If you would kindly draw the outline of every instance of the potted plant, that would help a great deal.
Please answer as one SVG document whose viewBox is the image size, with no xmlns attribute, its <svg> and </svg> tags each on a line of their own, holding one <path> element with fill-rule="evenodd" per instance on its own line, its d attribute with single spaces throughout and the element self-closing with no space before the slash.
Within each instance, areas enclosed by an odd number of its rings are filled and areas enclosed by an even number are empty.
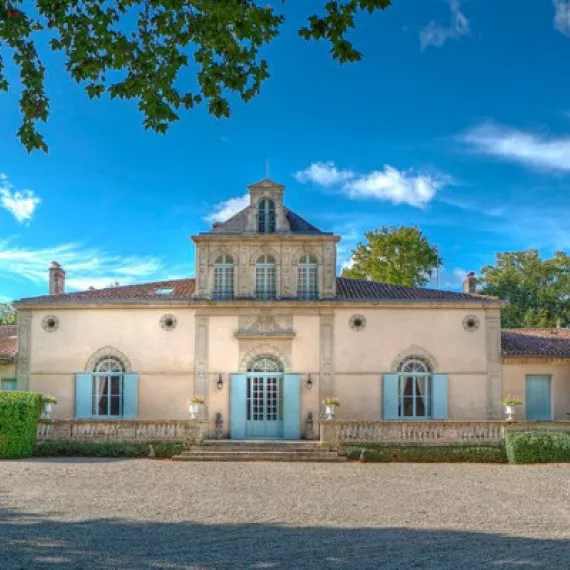
<svg viewBox="0 0 570 570">
<path fill-rule="evenodd" d="M 514 416 L 516 412 L 516 407 L 522 405 L 522 400 L 516 396 L 512 395 L 508 395 L 508 396 L 501 401 L 501 402 L 504 407 L 505 413 L 507 417 L 507 421 L 514 421 Z"/>
<path fill-rule="evenodd" d="M 328 397 L 323 401 L 325 408 L 326 419 L 332 420 L 335 419 L 336 413 L 336 407 L 340 406 L 340 400 L 335 397 Z"/>
<path fill-rule="evenodd" d="M 195 420 L 200 418 L 201 412 L 201 407 L 204 403 L 203 399 L 199 397 L 194 396 L 188 399 L 189 407 L 189 415 L 191 420 Z"/>
<path fill-rule="evenodd" d="M 42 415 L 44 419 L 51 419 L 52 407 L 58 403 L 56 398 L 50 395 L 42 395 L 43 414 Z"/>
</svg>

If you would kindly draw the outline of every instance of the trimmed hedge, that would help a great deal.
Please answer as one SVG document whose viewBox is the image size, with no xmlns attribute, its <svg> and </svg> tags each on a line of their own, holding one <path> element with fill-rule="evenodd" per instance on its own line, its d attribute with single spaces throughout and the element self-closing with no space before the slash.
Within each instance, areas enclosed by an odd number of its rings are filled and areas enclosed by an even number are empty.
<svg viewBox="0 0 570 570">
<path fill-rule="evenodd" d="M 507 432 L 506 441 L 507 456 L 510 464 L 532 463 L 570 462 L 570 432 L 538 430 L 533 431 L 515 432 Z"/>
<path fill-rule="evenodd" d="M 364 462 L 410 462 L 433 463 L 461 462 L 474 463 L 507 463 L 506 449 L 502 446 L 483 445 L 479 446 L 462 445 L 444 446 L 391 446 L 371 445 L 367 444 L 359 446 L 348 446 L 339 448 L 339 454 L 358 461 L 364 451 Z"/>
<path fill-rule="evenodd" d="M 37 444 L 34 453 L 35 456 L 46 457 L 123 457 L 128 458 L 145 457 L 149 457 L 150 445 L 153 447 L 156 458 L 169 458 L 182 452 L 185 449 L 182 443 L 167 442 L 147 443 L 129 443 L 107 442 L 102 443 L 94 442 L 42 442 Z"/>
<path fill-rule="evenodd" d="M 42 397 L 40 393 L 12 391 L 0 391 L 0 458 L 20 458 L 32 456 L 36 439 L 38 423 L 42 409 Z"/>
</svg>

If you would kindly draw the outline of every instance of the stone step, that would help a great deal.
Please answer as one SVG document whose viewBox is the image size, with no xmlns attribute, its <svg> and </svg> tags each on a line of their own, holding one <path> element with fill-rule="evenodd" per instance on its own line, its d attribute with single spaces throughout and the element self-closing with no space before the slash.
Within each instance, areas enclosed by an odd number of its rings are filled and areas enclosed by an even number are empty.
<svg viewBox="0 0 570 570">
<path fill-rule="evenodd" d="M 188 451 L 195 452 L 236 452 L 249 451 L 272 452 L 315 452 L 328 451 L 328 449 L 317 446 L 311 446 L 291 445 L 285 446 L 277 444 L 278 445 L 251 445 L 247 446 L 243 445 L 238 446 L 234 445 L 199 446 L 195 445 L 188 448 Z"/>
<path fill-rule="evenodd" d="M 181 456 L 208 455 L 225 455 L 238 457 L 243 454 L 256 455 L 256 456 L 267 455 L 291 455 L 293 454 L 301 456 L 326 456 L 337 457 L 337 453 L 324 450 L 281 450 L 279 449 L 263 450 L 256 449 L 240 450 L 204 449 L 199 447 L 195 447 L 178 454 Z"/>
<path fill-rule="evenodd" d="M 321 445 L 319 441 L 279 440 L 235 440 L 222 439 L 218 440 L 204 440 L 202 443 L 202 447 L 222 447 L 226 448 L 235 447 L 240 448 L 244 447 L 246 448 L 259 447 L 264 449 L 272 447 L 277 447 L 287 449 L 300 448 L 307 449 L 321 449 Z"/>
<path fill-rule="evenodd" d="M 287 452 L 279 453 L 261 453 L 242 452 L 238 453 L 190 453 L 186 455 L 181 454 L 172 458 L 173 461 L 187 461 L 191 462 L 206 461 L 261 461 L 284 462 L 339 462 L 346 461 L 346 457 L 340 457 L 335 454 L 324 453 L 306 454 L 300 454 Z"/>
</svg>

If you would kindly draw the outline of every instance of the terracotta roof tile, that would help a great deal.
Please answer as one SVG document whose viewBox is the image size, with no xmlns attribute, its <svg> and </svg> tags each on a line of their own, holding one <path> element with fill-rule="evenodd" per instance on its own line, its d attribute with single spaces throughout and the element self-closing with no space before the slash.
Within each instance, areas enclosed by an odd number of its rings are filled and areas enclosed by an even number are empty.
<svg viewBox="0 0 570 570">
<path fill-rule="evenodd" d="M 191 278 L 180 279 L 132 285 L 112 287 L 100 289 L 90 289 L 85 291 L 75 292 L 52 296 L 48 295 L 37 297 L 21 299 L 24 302 L 29 302 L 39 301 L 43 302 L 83 300 L 117 300 L 146 299 L 152 300 L 161 299 L 172 299 L 191 298 L 195 289 L 195 279 Z"/>
<path fill-rule="evenodd" d="M 443 302 L 450 301 L 497 302 L 496 298 L 439 290 L 409 287 L 345 278 L 337 278 L 337 300 L 370 301 L 412 301 Z M 195 289 L 195 278 L 183 279 L 89 290 L 80 292 L 75 292 L 57 296 L 44 296 L 22 299 L 21 302 L 39 302 L 44 303 L 89 300 L 97 301 L 114 300 L 121 301 L 183 299 L 192 299 Z"/>
<path fill-rule="evenodd" d="M 12 360 L 15 358 L 17 351 L 17 325 L 0 325 L 0 360 Z"/>
<path fill-rule="evenodd" d="M 492 301 L 496 301 L 496 299 L 489 297 L 462 293 L 415 287 L 409 287 L 397 285 L 391 285 L 372 281 L 344 278 L 337 278 L 337 298 L 344 300 L 377 300 L 381 301 L 386 300 L 431 301 L 474 301 L 479 302 Z"/>
<path fill-rule="evenodd" d="M 532 356 L 555 357 L 570 357 L 570 329 L 524 329 L 503 329 L 501 333 L 502 352 L 504 356 Z"/>
</svg>

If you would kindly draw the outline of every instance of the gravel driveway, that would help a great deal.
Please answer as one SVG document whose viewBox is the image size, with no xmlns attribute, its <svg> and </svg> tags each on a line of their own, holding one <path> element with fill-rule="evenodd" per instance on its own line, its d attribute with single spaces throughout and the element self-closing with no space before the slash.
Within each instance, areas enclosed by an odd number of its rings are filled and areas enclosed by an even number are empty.
<svg viewBox="0 0 570 570">
<path fill-rule="evenodd" d="M 0 570 L 40 568 L 61 569 L 204 569 L 404 568 L 458 569 L 463 568 L 570 568 L 570 465 L 520 466 L 388 464 L 189 463 L 143 460 L 42 459 L 0 463 Z"/>
</svg>

